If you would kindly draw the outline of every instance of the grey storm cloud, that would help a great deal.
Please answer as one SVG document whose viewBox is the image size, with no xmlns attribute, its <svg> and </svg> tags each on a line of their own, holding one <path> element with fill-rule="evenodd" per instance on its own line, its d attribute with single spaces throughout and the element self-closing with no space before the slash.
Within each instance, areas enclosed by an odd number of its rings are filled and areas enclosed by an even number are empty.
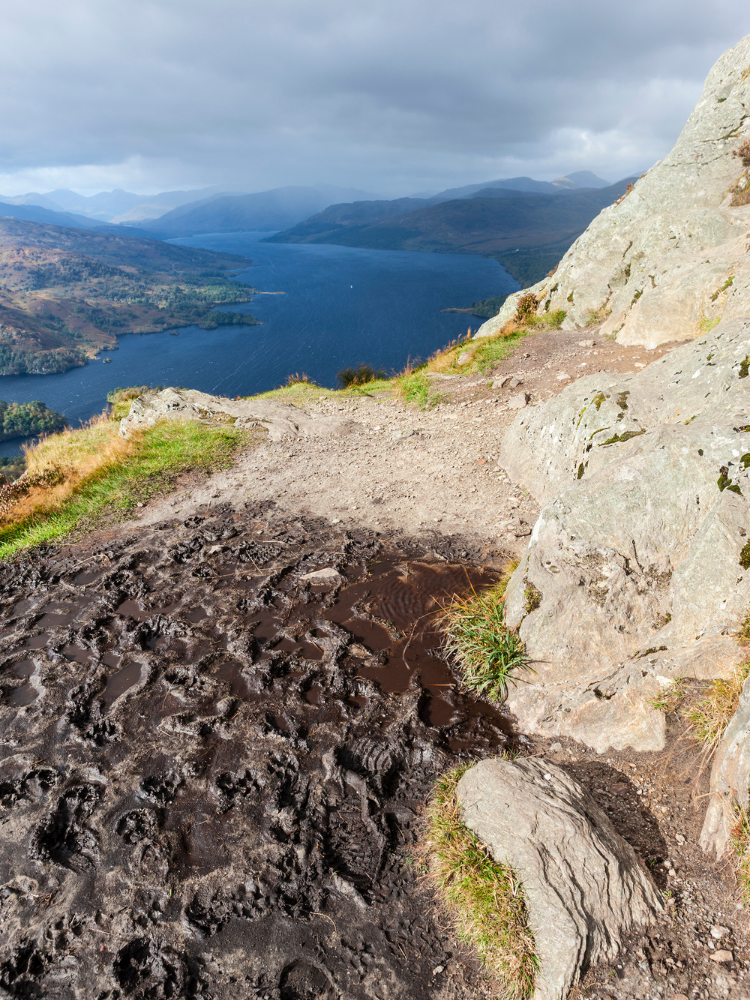
<svg viewBox="0 0 750 1000">
<path fill-rule="evenodd" d="M 4 4 L 0 19 L 4 53 L 0 65 L 0 191 L 33 178 L 65 179 L 78 188 L 111 178 L 144 190 L 211 183 L 243 191 L 294 183 L 347 183 L 390 194 L 519 173 L 548 177 L 578 169 L 593 169 L 612 179 L 649 165 L 670 149 L 716 57 L 750 31 L 750 8 L 745 0 L 639 0 L 623 5 L 590 0 L 373 0 L 363 5 L 339 0 L 132 0 L 27 0 L 22 4 Z"/>
</svg>

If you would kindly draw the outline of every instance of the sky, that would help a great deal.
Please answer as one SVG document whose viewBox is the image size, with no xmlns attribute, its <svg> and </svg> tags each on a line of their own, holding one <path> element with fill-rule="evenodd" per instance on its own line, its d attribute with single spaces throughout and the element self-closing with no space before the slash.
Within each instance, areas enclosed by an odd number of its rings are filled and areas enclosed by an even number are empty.
<svg viewBox="0 0 750 1000">
<path fill-rule="evenodd" d="M 285 185 L 340 184 L 391 197 L 521 174 L 548 179 L 586 168 L 611 181 L 646 169 L 669 151 L 698 97 L 710 66 L 750 29 L 748 0 L 632 0 L 627 4 L 588 0 L 205 0 L 26 0 L 0 8 L 0 191 L 7 196 L 66 187 L 88 194 L 118 187 L 144 194 L 217 185 L 231 191 L 257 191 Z"/>
</svg>

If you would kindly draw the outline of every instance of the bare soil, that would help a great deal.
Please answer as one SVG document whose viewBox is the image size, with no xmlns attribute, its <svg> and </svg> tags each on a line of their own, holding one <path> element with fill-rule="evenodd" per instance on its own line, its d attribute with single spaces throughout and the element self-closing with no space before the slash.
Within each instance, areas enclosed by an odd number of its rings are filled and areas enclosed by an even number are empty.
<svg viewBox="0 0 750 1000">
<path fill-rule="evenodd" d="M 651 871 L 667 899 L 667 915 L 648 935 L 630 942 L 612 967 L 589 969 L 579 995 L 606 999 L 742 997 L 750 995 L 747 921 L 730 864 L 703 856 L 697 842 L 706 802 L 708 768 L 675 717 L 664 753 L 596 753 L 571 741 L 529 739 L 501 709 L 464 694 L 442 653 L 432 614 L 444 597 L 492 581 L 521 552 L 538 512 L 529 495 L 495 466 L 501 437 L 513 415 L 506 400 L 523 389 L 534 403 L 560 390 L 559 372 L 628 371 L 656 356 L 582 333 L 530 336 L 490 377 L 441 380 L 442 403 L 423 414 L 386 397 L 310 404 L 323 410 L 347 406 L 350 433 L 324 440 L 269 442 L 242 456 L 236 466 L 146 507 L 136 522 L 6 566 L 0 585 L 0 997 L 125 998 L 197 997 L 212 1000 L 345 998 L 480 998 L 491 992 L 470 952 L 456 940 L 411 857 L 426 799 L 438 773 L 459 761 L 502 751 L 541 754 L 569 769 L 589 790 Z M 523 385 L 493 390 L 490 382 L 509 373 Z M 304 577 L 322 568 L 330 571 L 323 583 Z M 725 963 L 711 960 L 718 950 L 732 953 Z"/>
</svg>

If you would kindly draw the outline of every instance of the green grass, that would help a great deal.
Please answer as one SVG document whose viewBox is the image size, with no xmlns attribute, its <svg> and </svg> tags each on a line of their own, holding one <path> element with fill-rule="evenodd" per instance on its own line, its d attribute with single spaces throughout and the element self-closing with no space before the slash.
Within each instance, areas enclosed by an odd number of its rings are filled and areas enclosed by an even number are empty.
<svg viewBox="0 0 750 1000">
<path fill-rule="evenodd" d="M 506 359 L 514 352 L 517 342 L 525 336 L 530 331 L 520 331 L 504 337 L 492 338 L 485 338 L 472 342 L 477 345 L 471 360 L 463 370 L 470 374 L 478 373 L 483 375 L 488 373 L 496 364 Z"/>
<path fill-rule="evenodd" d="M 443 396 L 436 390 L 431 381 L 427 376 L 426 365 L 401 376 L 396 381 L 396 388 L 405 403 L 416 406 L 419 410 L 425 410 L 433 408 L 442 400 Z"/>
<path fill-rule="evenodd" d="M 495 862 L 481 843 L 462 821 L 456 791 L 457 783 L 471 765 L 467 764 L 444 774 L 437 783 L 427 813 L 427 830 L 420 853 L 427 867 L 428 876 L 455 925 L 459 936 L 476 949 L 480 959 L 495 981 L 493 995 L 512 1000 L 524 1000 L 532 995 L 537 965 L 533 936 L 528 926 L 528 917 L 523 890 L 519 878 L 510 866 Z"/>
<path fill-rule="evenodd" d="M 165 421 L 144 432 L 135 443 L 131 452 L 98 470 L 81 484 L 57 509 L 30 515 L 20 522 L 0 527 L 0 559 L 6 559 L 23 550 L 54 541 L 81 530 L 89 530 L 106 520 L 125 518 L 138 503 L 167 492 L 179 475 L 193 469 L 206 473 L 229 466 L 237 449 L 253 438 L 251 433 L 224 426 L 213 427 L 190 421 Z M 86 430 L 77 433 L 85 436 Z"/>
<path fill-rule="evenodd" d="M 665 688 L 661 694 L 649 702 L 654 709 L 661 711 L 666 715 L 671 715 L 677 712 L 679 706 L 686 693 L 686 680 L 683 678 L 677 678 L 669 682 L 669 686 Z"/>
<path fill-rule="evenodd" d="M 701 333 L 709 333 L 718 325 L 722 318 L 719 317 L 711 318 L 703 317 L 700 322 L 699 326 Z"/>
<path fill-rule="evenodd" d="M 458 662 L 465 687 L 495 701 L 503 701 L 506 695 L 508 681 L 515 670 L 530 669 L 523 644 L 516 630 L 509 628 L 504 621 L 504 594 L 512 569 L 495 585 L 468 597 L 455 596 L 439 615 L 438 622 L 446 634 L 445 649 Z"/>
</svg>

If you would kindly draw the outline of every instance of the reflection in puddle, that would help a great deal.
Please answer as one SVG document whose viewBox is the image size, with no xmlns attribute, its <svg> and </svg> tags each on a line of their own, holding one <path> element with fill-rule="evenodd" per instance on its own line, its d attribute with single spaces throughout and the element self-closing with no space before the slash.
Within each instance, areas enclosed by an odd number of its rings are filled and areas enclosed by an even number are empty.
<svg viewBox="0 0 750 1000">
<path fill-rule="evenodd" d="M 92 652 L 76 645 L 70 645 L 63 648 L 63 655 L 67 660 L 84 664 L 88 663 L 92 656 Z"/>
<path fill-rule="evenodd" d="M 41 649 L 45 647 L 50 638 L 50 634 L 45 632 L 35 636 L 30 637 L 25 644 L 26 648 L 33 649 Z"/>
<path fill-rule="evenodd" d="M 27 683 L 18 688 L 13 691 L 8 701 L 9 705 L 17 707 L 27 706 L 33 703 L 37 698 L 39 693 L 34 685 Z"/>
<path fill-rule="evenodd" d="M 133 662 L 124 667 L 108 679 L 106 687 L 102 697 L 102 701 L 107 712 L 115 700 L 139 682 L 141 678 L 142 667 L 141 663 Z"/>
<path fill-rule="evenodd" d="M 13 671 L 16 678 L 23 679 L 27 679 L 34 673 L 36 666 L 32 660 L 24 660 L 19 662 L 14 666 Z"/>
</svg>

